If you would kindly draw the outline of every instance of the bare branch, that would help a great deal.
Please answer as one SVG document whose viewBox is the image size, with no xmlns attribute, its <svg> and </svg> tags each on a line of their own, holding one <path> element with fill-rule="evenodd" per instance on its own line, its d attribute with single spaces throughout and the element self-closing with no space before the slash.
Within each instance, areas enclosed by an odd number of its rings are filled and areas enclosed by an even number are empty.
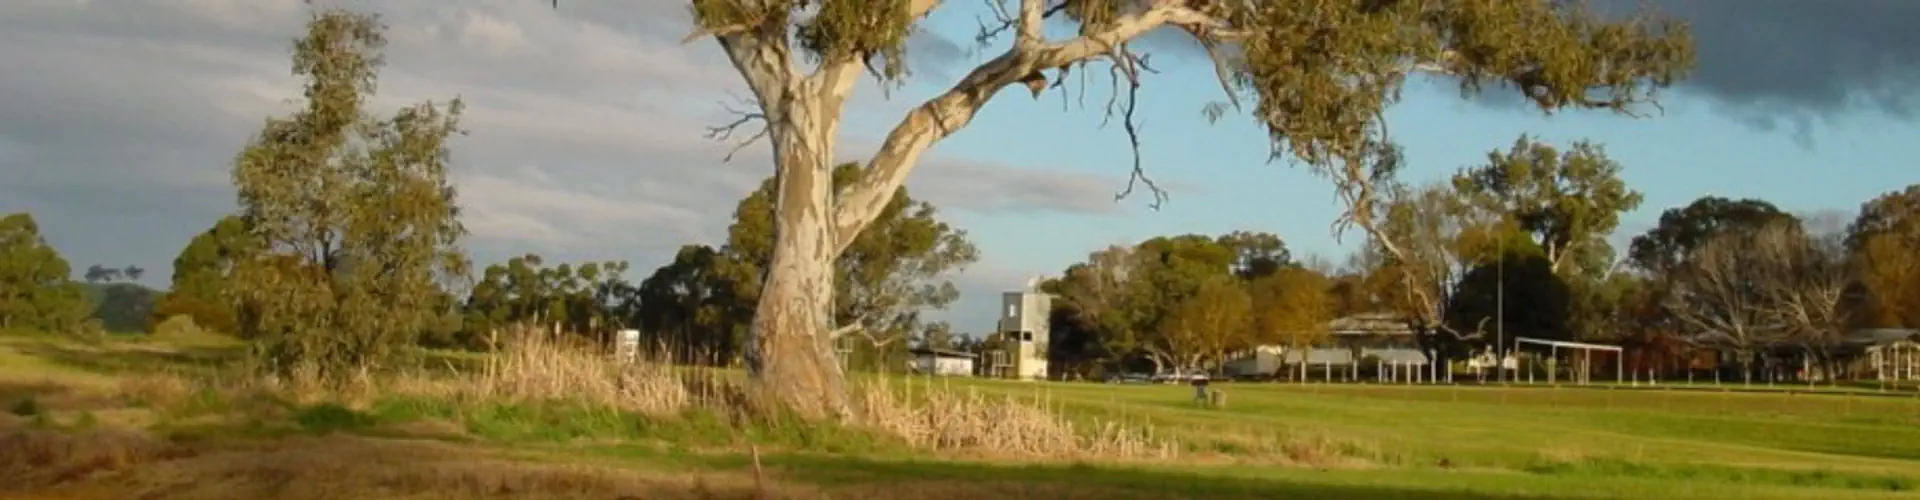
<svg viewBox="0 0 1920 500">
<path fill-rule="evenodd" d="M 786 39 L 780 30 L 767 28 L 757 32 L 750 31 L 737 34 L 718 35 L 714 37 L 749 87 L 766 117 L 778 118 L 785 115 L 787 99 L 794 73 L 790 51 Z"/>
<path fill-rule="evenodd" d="M 727 105 L 724 101 L 721 105 L 727 112 L 736 116 L 735 120 L 726 125 L 709 127 L 703 137 L 708 139 L 720 141 L 729 141 L 737 130 L 741 127 L 756 121 L 761 124 L 757 131 L 747 138 L 735 142 L 722 161 L 727 163 L 740 151 L 757 141 L 766 137 L 769 132 L 769 128 L 766 124 L 766 114 L 758 112 L 753 112 Z M 749 102 L 751 100 L 741 99 Z"/>
<path fill-rule="evenodd" d="M 862 317 L 839 327 L 829 332 L 829 339 L 837 339 L 847 334 L 857 332 L 864 332 L 866 329 L 866 318 Z"/>
<path fill-rule="evenodd" d="M 834 214 L 835 242 L 842 250 L 878 214 L 917 163 L 920 155 L 938 141 L 970 122 L 975 115 L 999 90 L 1041 71 L 1060 68 L 1109 53 L 1126 41 L 1168 23 L 1220 24 L 1205 15 L 1190 8 L 1186 0 L 1161 0 L 1148 9 L 1119 19 L 1103 31 L 1085 34 L 1059 43 L 1017 44 L 1005 53 L 981 65 L 947 91 L 910 111 L 885 139 L 860 178 L 841 195 Z M 1043 10 L 1034 16 L 1044 17 Z"/>
<path fill-rule="evenodd" d="M 1126 44 L 1121 44 L 1112 54 L 1115 82 L 1117 86 L 1121 78 L 1125 79 L 1128 86 L 1122 116 L 1123 128 L 1128 137 L 1132 160 L 1132 164 L 1126 188 L 1115 195 L 1116 202 L 1126 198 L 1133 192 L 1137 183 L 1143 185 L 1153 194 L 1154 198 L 1148 205 L 1150 209 L 1157 211 L 1168 198 L 1167 192 L 1158 186 L 1145 172 L 1140 149 L 1140 139 L 1139 128 L 1134 118 L 1140 85 L 1140 74 L 1142 70 L 1151 71 L 1143 57 L 1137 57 L 1126 49 Z M 1112 118 L 1113 104 L 1109 101 L 1107 117 Z M 1119 93 L 1116 89 L 1114 98 L 1118 98 Z"/>
<path fill-rule="evenodd" d="M 984 20 L 979 20 L 979 31 L 976 35 L 975 42 L 984 48 L 1000 36 L 1022 25 L 1020 18 L 1010 11 L 1005 4 L 1005 0 L 984 0 L 995 19 L 991 22 Z M 1044 8 L 1040 15 L 1041 19 L 1051 18 L 1065 10 L 1067 4 L 1061 3 L 1053 6 Z M 1024 15 L 1030 0 L 1021 0 Z M 1035 28 L 1033 40 L 1039 40 L 1040 29 Z M 1024 39 L 1027 35 L 1023 33 L 1018 35 Z"/>
</svg>

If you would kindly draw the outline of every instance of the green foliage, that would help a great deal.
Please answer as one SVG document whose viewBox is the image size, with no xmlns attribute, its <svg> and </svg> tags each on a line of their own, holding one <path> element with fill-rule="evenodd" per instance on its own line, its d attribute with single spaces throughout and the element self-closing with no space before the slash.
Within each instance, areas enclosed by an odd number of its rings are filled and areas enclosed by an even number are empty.
<svg viewBox="0 0 1920 500">
<path fill-rule="evenodd" d="M 374 16 L 339 10 L 317 11 L 293 49 L 293 73 L 306 79 L 304 106 L 287 117 L 270 119 L 236 159 L 233 174 L 248 233 L 259 243 L 258 252 L 240 260 L 233 270 L 233 297 L 243 305 L 237 321 L 241 336 L 254 339 L 268 369 L 289 370 L 305 364 L 328 378 L 382 363 L 399 347 L 409 344 L 440 317 L 441 282 L 465 275 L 466 261 L 454 242 L 463 235 L 447 174 L 447 139 L 457 133 L 462 105 L 457 99 L 444 106 L 427 103 L 406 107 L 389 117 L 373 117 L 366 108 L 382 63 L 383 27 Z"/>
<path fill-rule="evenodd" d="M 629 324 L 639 308 L 634 287 L 622 278 L 629 265 L 623 261 L 589 262 L 576 265 L 563 263 L 553 267 L 543 267 L 544 259 L 536 254 L 526 254 L 488 267 L 474 287 L 464 307 L 466 318 L 460 337 L 453 340 L 456 345 L 471 347 L 485 346 L 491 334 L 510 325 L 529 324 L 542 328 L 557 328 L 563 332 L 588 335 L 596 339 Z"/>
<path fill-rule="evenodd" d="M 1621 166 L 1607 157 L 1601 146 L 1583 141 L 1574 143 L 1565 153 L 1522 135 L 1509 150 L 1488 153 L 1488 164 L 1461 171 L 1451 181 L 1465 203 L 1502 214 L 1506 220 L 1532 237 L 1532 243 L 1541 248 L 1553 269 L 1567 276 L 1582 274 L 1596 277 L 1612 263 L 1606 239 L 1618 226 L 1621 214 L 1636 209 L 1644 197 L 1628 187 L 1620 177 Z"/>
<path fill-rule="evenodd" d="M 1210 2 L 1208 9 L 1242 39 L 1222 38 L 1239 46 L 1243 54 L 1233 82 L 1238 91 L 1259 98 L 1254 113 L 1267 127 L 1276 145 L 1312 165 L 1330 165 L 1349 159 L 1358 148 L 1386 137 L 1378 117 L 1385 107 L 1396 101 L 1411 65 L 1459 77 L 1463 94 L 1476 93 L 1491 83 L 1512 87 L 1547 113 L 1564 108 L 1603 108 L 1624 112 L 1681 78 L 1694 61 L 1691 43 L 1684 25 L 1641 18 L 1610 21 L 1568 4 L 1543 0 L 1476 2 L 1327 0 L 1291 0 L 1282 2 Z"/>
<path fill-rule="evenodd" d="M 324 434 L 362 429 L 374 425 L 374 419 L 337 403 L 323 403 L 305 409 L 297 413 L 293 419 L 304 429 L 315 434 Z"/>
<path fill-rule="evenodd" d="M 732 263 L 723 259 L 719 251 L 704 245 L 688 245 L 680 248 L 672 262 L 659 268 L 640 285 L 640 309 L 637 323 L 643 331 L 654 335 L 654 343 L 673 347 L 675 359 L 713 364 L 728 364 L 743 349 L 747 330 L 746 320 L 751 317 L 753 304 L 737 299 L 743 295 L 736 288 L 753 285 L 733 281 L 721 272 L 721 266 Z"/>
<path fill-rule="evenodd" d="M 1602 146 L 1578 140 L 1565 152 L 1522 135 L 1509 150 L 1489 152 L 1487 164 L 1460 171 L 1451 181 L 1466 206 L 1497 214 L 1503 223 L 1525 235 L 1524 246 L 1514 246 L 1510 240 L 1504 248 L 1535 248 L 1561 286 L 1532 289 L 1555 290 L 1559 298 L 1570 298 L 1562 317 L 1553 324 L 1534 322 L 1544 336 L 1567 335 L 1569 327 L 1583 336 L 1597 335 L 1613 323 L 1605 320 L 1618 306 L 1619 295 L 1606 292 L 1608 273 L 1615 259 L 1607 238 L 1618 226 L 1621 215 L 1638 207 L 1644 197 L 1620 179 L 1621 165 L 1607 157 Z M 1460 327 L 1467 325 L 1457 318 L 1449 321 Z M 1475 314 L 1492 310 L 1480 308 Z M 1528 286 L 1547 284 L 1529 282 Z"/>
<path fill-rule="evenodd" d="M 1887 193 L 1863 204 L 1857 217 L 1846 230 L 1845 244 L 1858 279 L 1858 293 L 1849 294 L 1857 313 L 1853 315 L 1857 325 L 1873 327 L 1920 327 L 1920 281 L 1920 256 L 1913 250 L 1920 247 L 1920 183 L 1898 191 Z"/>
<path fill-rule="evenodd" d="M 906 64 L 906 42 L 917 21 L 908 13 L 909 0 L 782 0 L 745 2 L 738 0 L 693 0 L 691 6 L 695 21 L 703 31 L 718 34 L 732 34 L 752 30 L 783 40 L 792 37 L 808 57 L 821 61 L 857 61 L 865 63 L 877 78 L 896 82 L 909 74 Z"/>
<path fill-rule="evenodd" d="M 1446 308 L 1446 320 L 1452 328 L 1462 332 L 1478 332 L 1489 337 L 1503 324 L 1506 337 L 1522 336 L 1554 340 L 1572 340 L 1573 336 L 1568 323 L 1573 295 L 1567 283 L 1553 271 L 1551 264 L 1542 253 L 1511 249 L 1504 259 L 1482 262 L 1472 267 L 1463 275 Z"/>
<path fill-rule="evenodd" d="M 1248 284 L 1252 309 L 1251 336 L 1238 347 L 1271 344 L 1305 347 L 1322 343 L 1328 336 L 1327 323 L 1336 318 L 1334 309 L 1333 282 L 1327 277 L 1314 270 L 1295 266 L 1280 269 L 1272 275 L 1259 278 Z"/>
<path fill-rule="evenodd" d="M 1220 362 L 1225 352 L 1249 346 L 1253 302 L 1244 284 L 1233 277 L 1216 274 L 1200 279 L 1189 294 L 1173 304 L 1157 324 L 1155 341 L 1147 343 L 1147 350 L 1160 360 L 1173 362 L 1170 367 L 1188 370 L 1200 367 L 1202 360 Z"/>
<path fill-rule="evenodd" d="M 1055 362 L 1089 372 L 1094 366 L 1145 358 L 1171 369 L 1170 364 L 1220 360 L 1222 353 L 1268 341 L 1255 325 L 1308 323 L 1330 312 L 1324 307 L 1303 311 L 1292 306 L 1325 306 L 1329 285 L 1325 278 L 1292 262 L 1283 240 L 1273 234 L 1237 231 L 1216 238 L 1197 234 L 1151 238 L 1130 247 L 1112 247 L 1090 254 L 1087 260 L 1070 265 L 1060 277 L 1044 281 L 1041 289 L 1056 296 L 1050 318 Z M 1284 311 L 1261 310 L 1260 321 L 1247 320 L 1253 310 L 1285 303 Z M 1223 314 L 1220 310 L 1240 310 L 1237 314 Z M 1239 320 L 1227 321 L 1224 316 L 1240 316 Z M 1294 289 L 1311 289 L 1298 295 Z"/>
<path fill-rule="evenodd" d="M 146 330 L 158 301 L 164 293 L 136 283 L 87 283 L 83 285 L 89 297 L 88 301 L 95 304 L 90 317 L 99 321 L 105 330 L 112 333 L 138 333 Z"/>
<path fill-rule="evenodd" d="M 33 417 L 41 415 L 43 412 L 37 399 L 31 396 L 27 396 L 19 399 L 9 407 L 9 413 L 15 416 L 22 417 Z"/>
<path fill-rule="evenodd" d="M 151 335 L 156 339 L 174 341 L 189 339 L 204 338 L 208 332 L 196 323 L 192 316 L 183 314 L 171 317 L 158 323 L 153 327 Z"/>
<path fill-rule="evenodd" d="M 878 216 L 839 256 L 835 268 L 834 322 L 853 330 L 854 345 L 872 353 L 864 356 L 877 362 L 901 358 L 911 336 L 930 326 L 920 317 L 924 310 L 944 308 L 958 298 L 959 290 L 945 278 L 978 260 L 978 251 L 966 237 L 966 232 L 941 221 L 935 206 L 912 198 L 902 187 Z M 642 282 L 643 322 L 654 334 L 668 336 L 680 349 L 700 348 L 711 358 L 732 359 L 744 342 L 765 273 L 773 255 L 775 183 L 771 177 L 738 204 L 725 247 L 716 250 L 701 246 L 684 246 L 673 261 Z M 853 163 L 838 165 L 833 171 L 836 188 L 844 188 L 858 178 L 862 168 Z"/>
<path fill-rule="evenodd" d="M 1730 231 L 1755 231 L 1771 222 L 1788 221 L 1797 224 L 1797 219 L 1768 202 L 1756 199 L 1741 199 L 1737 200 L 1714 196 L 1705 196 L 1683 207 L 1669 209 L 1663 212 L 1656 227 L 1632 240 L 1629 258 L 1638 268 L 1655 273 L 1663 273 L 1685 262 L 1691 254 L 1717 235 Z"/>
<path fill-rule="evenodd" d="M 193 317 L 195 323 L 210 330 L 230 335 L 237 334 L 237 299 L 233 293 L 233 278 L 238 263 L 251 258 L 259 252 L 261 242 L 251 234 L 245 219 L 234 214 L 220 219 L 209 229 L 194 237 L 173 261 L 173 273 L 168 294 L 156 305 L 150 322 L 164 321 L 178 315 Z"/>
<path fill-rule="evenodd" d="M 0 217 L 0 330 L 20 328 L 59 332 L 71 331 L 82 326 L 90 308 L 85 299 L 83 288 L 70 280 L 70 265 L 41 237 L 38 225 L 29 214 L 15 213 Z"/>
</svg>

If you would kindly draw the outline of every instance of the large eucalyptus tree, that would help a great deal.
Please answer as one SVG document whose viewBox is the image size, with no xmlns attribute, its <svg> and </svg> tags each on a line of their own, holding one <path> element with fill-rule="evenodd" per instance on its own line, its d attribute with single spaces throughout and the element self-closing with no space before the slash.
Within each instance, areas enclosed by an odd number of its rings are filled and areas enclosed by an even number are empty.
<svg viewBox="0 0 1920 500">
<path fill-rule="evenodd" d="M 1271 136 L 1274 157 L 1295 159 L 1332 179 L 1350 214 L 1340 222 L 1371 230 L 1378 152 L 1391 150 L 1382 110 L 1397 100 L 1407 78 L 1416 72 L 1456 78 L 1466 95 L 1493 84 L 1515 89 L 1545 112 L 1577 107 L 1627 113 L 1681 76 L 1693 59 L 1684 27 L 1643 16 L 1611 18 L 1559 0 L 1051 0 L 987 1 L 999 18 L 982 28 L 981 40 L 1011 35 L 1004 51 L 972 69 L 946 90 L 909 110 L 870 154 L 859 180 L 837 191 L 831 181 L 843 109 L 863 72 L 888 83 L 904 79 L 908 35 L 935 9 L 957 7 L 958 0 L 692 0 L 695 26 L 688 39 L 715 39 L 758 101 L 750 117 L 764 124 L 778 174 L 775 248 L 756 316 L 748 364 L 761 393 L 810 414 L 845 412 L 843 381 L 831 349 L 834 260 L 881 211 L 927 150 L 969 123 L 988 102 L 1009 86 L 1023 86 L 1036 97 L 1075 75 L 1114 75 L 1116 96 L 1108 111 L 1117 115 L 1137 150 L 1132 108 L 1149 62 L 1128 43 L 1153 30 L 1174 30 L 1192 38 L 1209 53 L 1225 99 L 1208 110 L 1214 118 L 1231 111 L 1250 112 Z M 1078 26 L 1069 38 L 1048 38 L 1049 22 Z M 1146 178 L 1136 156 L 1133 177 L 1152 191 L 1158 204 L 1163 193 Z"/>
</svg>

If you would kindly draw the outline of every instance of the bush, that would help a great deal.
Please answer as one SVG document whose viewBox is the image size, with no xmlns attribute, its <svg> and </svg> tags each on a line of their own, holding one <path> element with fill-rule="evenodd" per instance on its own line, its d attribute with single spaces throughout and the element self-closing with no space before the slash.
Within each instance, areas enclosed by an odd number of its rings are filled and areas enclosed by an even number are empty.
<svg viewBox="0 0 1920 500">
<path fill-rule="evenodd" d="M 154 326 L 152 332 L 152 338 L 160 340 L 182 340 L 200 338 L 206 336 L 208 332 L 199 326 L 192 316 L 184 314 L 179 314 L 170 317 Z"/>
</svg>

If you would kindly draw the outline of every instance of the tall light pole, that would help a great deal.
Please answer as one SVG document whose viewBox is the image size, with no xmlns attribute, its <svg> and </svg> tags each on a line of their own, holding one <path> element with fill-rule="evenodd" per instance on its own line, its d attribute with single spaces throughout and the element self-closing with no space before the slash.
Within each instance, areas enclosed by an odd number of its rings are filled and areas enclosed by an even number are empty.
<svg viewBox="0 0 1920 500">
<path fill-rule="evenodd" d="M 1496 343 L 1494 347 L 1495 361 L 1498 382 L 1505 384 L 1505 357 L 1501 354 L 1504 343 L 1504 234 L 1498 241 L 1496 297 L 1496 314 L 1497 318 L 1496 331 Z"/>
</svg>

